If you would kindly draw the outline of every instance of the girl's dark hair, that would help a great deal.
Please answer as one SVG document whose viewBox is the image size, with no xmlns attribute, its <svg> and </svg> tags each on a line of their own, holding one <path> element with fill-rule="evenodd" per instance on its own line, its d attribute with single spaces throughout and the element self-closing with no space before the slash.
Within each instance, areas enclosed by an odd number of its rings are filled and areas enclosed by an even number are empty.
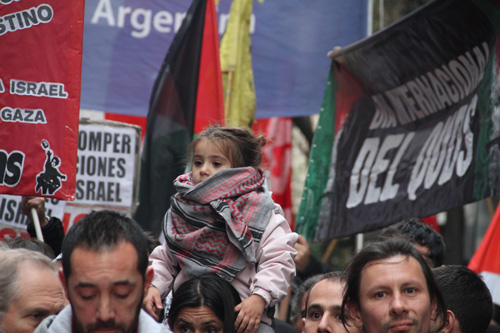
<svg viewBox="0 0 500 333">
<path fill-rule="evenodd" d="M 205 274 L 194 278 L 185 282 L 174 292 L 170 309 L 168 315 L 168 320 L 169 326 L 173 329 L 176 320 L 179 313 L 183 308 L 190 307 L 195 307 L 206 306 L 212 309 L 216 315 L 223 323 L 223 332 L 234 332 L 234 325 L 237 315 L 234 310 L 234 307 L 241 302 L 240 296 L 234 287 L 228 282 L 214 274 Z"/>
<path fill-rule="evenodd" d="M 192 154 L 196 146 L 202 139 L 206 139 L 215 144 L 220 151 L 229 159 L 233 168 L 252 166 L 251 167 L 259 168 L 262 162 L 262 153 L 261 149 L 267 142 L 263 136 L 254 137 L 250 132 L 245 129 L 232 127 L 223 127 L 216 125 L 208 128 L 199 134 L 197 138 L 193 140 L 189 148 L 190 155 Z"/>
</svg>

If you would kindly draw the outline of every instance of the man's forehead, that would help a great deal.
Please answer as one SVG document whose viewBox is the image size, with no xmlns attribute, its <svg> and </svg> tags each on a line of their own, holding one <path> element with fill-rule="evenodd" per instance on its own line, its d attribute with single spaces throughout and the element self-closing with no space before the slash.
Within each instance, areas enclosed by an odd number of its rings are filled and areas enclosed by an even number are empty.
<svg viewBox="0 0 500 333">
<path fill-rule="evenodd" d="M 411 284 L 420 284 L 423 288 L 428 288 L 426 278 L 419 261 L 411 256 L 396 255 L 392 257 L 383 259 L 375 260 L 366 265 L 361 272 L 361 283 L 360 287 L 363 289 L 377 287 L 401 285 L 400 286 Z"/>
<path fill-rule="evenodd" d="M 313 286 L 311 290 L 310 297 L 310 305 L 317 299 L 328 299 L 330 303 L 337 303 L 341 304 L 343 295 L 344 284 L 339 280 L 326 279 L 320 281 Z"/>
<path fill-rule="evenodd" d="M 95 251 L 84 247 L 76 247 L 72 253 L 70 262 L 71 268 L 71 273 L 70 278 L 75 275 L 98 277 L 102 277 L 112 275 L 118 277 L 119 280 L 126 280 L 126 277 L 132 273 L 139 273 L 137 265 L 138 261 L 137 253 L 134 246 L 128 242 L 123 242 L 113 247 Z"/>
<path fill-rule="evenodd" d="M 97 258 L 105 258 L 114 255 L 128 256 L 126 261 L 134 260 L 138 259 L 137 251 L 132 243 L 124 240 L 116 244 L 99 246 L 99 248 L 95 248 L 89 247 L 86 243 L 80 246 L 76 246 L 71 254 L 70 262 L 71 262 L 80 257 L 85 256 L 89 256 Z"/>
<path fill-rule="evenodd" d="M 369 262 L 364 266 L 362 270 L 365 270 L 373 266 L 378 265 L 395 265 L 404 263 L 412 259 L 416 261 L 417 260 L 410 256 L 406 256 L 400 254 L 386 258 L 373 260 Z"/>
<path fill-rule="evenodd" d="M 420 264 L 416 259 L 411 256 L 398 255 L 387 258 L 375 260 L 366 264 L 361 273 L 361 285 L 382 285 L 391 282 L 397 282 L 402 284 L 418 282 L 427 286 L 427 282 L 424 273 Z"/>
</svg>

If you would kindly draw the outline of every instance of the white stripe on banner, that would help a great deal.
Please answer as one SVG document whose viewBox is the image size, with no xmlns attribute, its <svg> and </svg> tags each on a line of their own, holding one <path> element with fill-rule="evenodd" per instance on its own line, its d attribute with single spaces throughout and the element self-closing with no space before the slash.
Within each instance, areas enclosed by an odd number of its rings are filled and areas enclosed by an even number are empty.
<svg viewBox="0 0 500 333">
<path fill-rule="evenodd" d="M 500 305 L 500 274 L 491 273 L 491 272 L 484 271 L 480 273 L 480 274 L 488 287 L 492 296 L 493 302 L 499 305 Z"/>
</svg>

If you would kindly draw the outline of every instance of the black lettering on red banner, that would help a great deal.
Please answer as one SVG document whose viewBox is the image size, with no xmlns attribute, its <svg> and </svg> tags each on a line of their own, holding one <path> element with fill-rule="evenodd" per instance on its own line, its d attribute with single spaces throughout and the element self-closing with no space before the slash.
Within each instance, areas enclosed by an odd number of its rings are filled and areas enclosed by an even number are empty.
<svg viewBox="0 0 500 333">
<path fill-rule="evenodd" d="M 18 151 L 14 151 L 8 154 L 5 150 L 0 150 L 0 185 L 4 185 L 10 187 L 16 186 L 20 182 L 23 171 L 25 157 L 24 153 Z"/>
</svg>

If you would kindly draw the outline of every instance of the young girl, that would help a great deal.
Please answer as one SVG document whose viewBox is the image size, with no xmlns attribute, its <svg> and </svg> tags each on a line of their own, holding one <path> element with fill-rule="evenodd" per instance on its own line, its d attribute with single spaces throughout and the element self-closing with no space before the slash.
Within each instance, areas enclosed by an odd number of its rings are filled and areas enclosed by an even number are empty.
<svg viewBox="0 0 500 333">
<path fill-rule="evenodd" d="M 178 177 L 174 182 L 178 193 L 171 198 L 171 207 L 165 215 L 163 228 L 167 243 L 156 248 L 150 256 L 155 276 L 144 300 L 144 308 L 158 320 L 158 313 L 162 308 L 162 300 L 169 292 L 171 287 L 176 288 L 187 280 L 204 273 L 215 273 L 230 282 L 238 291 L 243 301 L 234 309 L 239 312 L 235 324 L 236 332 L 272 332 L 272 311 L 275 305 L 284 298 L 295 273 L 294 257 L 296 252 L 293 247 L 298 236 L 290 230 L 288 223 L 280 213 L 280 207 L 274 204 L 269 193 L 263 188 L 264 175 L 259 167 L 262 161 L 261 147 L 267 143 L 263 137 L 256 138 L 244 129 L 213 126 L 201 133 L 192 143 L 189 150 L 192 155 L 192 172 Z"/>
</svg>

